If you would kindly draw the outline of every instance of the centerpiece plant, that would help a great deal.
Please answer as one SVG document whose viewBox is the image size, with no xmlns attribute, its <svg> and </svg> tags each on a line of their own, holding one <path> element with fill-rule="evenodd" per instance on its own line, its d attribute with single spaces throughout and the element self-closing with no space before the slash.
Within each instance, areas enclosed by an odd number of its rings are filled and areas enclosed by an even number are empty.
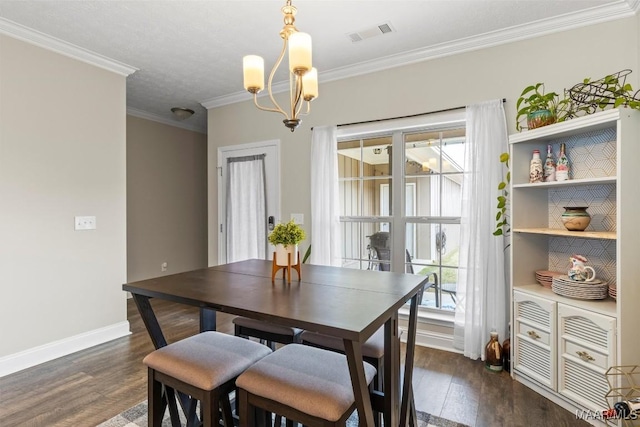
<svg viewBox="0 0 640 427">
<path fill-rule="evenodd" d="M 294 265 L 298 263 L 298 244 L 306 238 L 305 231 L 293 220 L 286 223 L 278 223 L 268 237 L 269 242 L 276 247 L 276 251 L 275 256 L 277 265 L 288 265 L 289 261 L 289 254 L 291 254 L 291 265 Z"/>
</svg>

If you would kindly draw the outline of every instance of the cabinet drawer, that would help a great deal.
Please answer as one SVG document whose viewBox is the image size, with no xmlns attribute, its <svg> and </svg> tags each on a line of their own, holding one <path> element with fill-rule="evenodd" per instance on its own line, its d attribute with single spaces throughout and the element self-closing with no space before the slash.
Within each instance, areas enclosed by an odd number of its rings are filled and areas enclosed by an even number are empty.
<svg viewBox="0 0 640 427">
<path fill-rule="evenodd" d="M 588 364 L 605 370 L 609 368 L 610 362 L 608 355 L 583 346 L 565 339 L 563 343 L 561 351 L 564 356 L 570 356 L 580 360 Z"/>
<path fill-rule="evenodd" d="M 539 328 L 535 326 L 529 324 L 523 321 L 516 321 L 517 326 L 516 333 L 522 336 L 528 337 L 530 339 L 539 343 L 541 343 L 547 346 L 551 345 L 550 338 L 550 333 Z"/>
</svg>

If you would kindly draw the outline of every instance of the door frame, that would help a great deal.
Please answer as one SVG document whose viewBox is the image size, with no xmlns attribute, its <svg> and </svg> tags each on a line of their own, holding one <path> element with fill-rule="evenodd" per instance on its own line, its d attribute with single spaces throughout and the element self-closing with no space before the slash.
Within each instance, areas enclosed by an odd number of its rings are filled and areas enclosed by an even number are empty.
<svg viewBox="0 0 640 427">
<path fill-rule="evenodd" d="M 274 182 L 272 189 L 274 193 L 275 206 L 269 206 L 267 203 L 267 216 L 272 215 L 275 217 L 275 224 L 279 223 L 281 218 L 281 183 L 280 140 L 268 140 L 256 142 L 218 147 L 217 152 L 217 159 L 218 191 L 217 195 L 218 217 L 217 231 L 218 239 L 218 264 L 222 264 L 226 263 L 226 177 L 223 171 L 226 170 L 225 158 L 240 156 L 251 154 L 241 152 L 256 151 L 262 149 L 270 151 L 269 155 L 274 155 L 275 159 L 273 163 L 269 162 L 265 162 L 265 167 L 273 167 L 274 171 L 267 171 L 267 176 L 273 176 Z M 270 260 L 272 256 L 271 251 L 267 251 L 267 256 Z M 267 191 L 271 188 L 267 182 Z"/>
</svg>

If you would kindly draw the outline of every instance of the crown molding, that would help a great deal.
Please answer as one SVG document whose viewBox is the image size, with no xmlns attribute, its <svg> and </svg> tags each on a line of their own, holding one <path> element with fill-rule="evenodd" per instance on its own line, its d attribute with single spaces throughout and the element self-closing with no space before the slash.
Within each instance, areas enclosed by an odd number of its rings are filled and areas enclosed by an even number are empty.
<svg viewBox="0 0 640 427">
<path fill-rule="evenodd" d="M 38 31 L 29 28 L 4 18 L 0 17 L 0 33 L 63 55 L 98 67 L 118 74 L 126 77 L 139 69 L 131 66 L 88 50 Z"/>
<path fill-rule="evenodd" d="M 319 73 L 319 80 L 327 82 L 349 78 L 384 70 L 444 57 L 537 37 L 632 16 L 640 9 L 640 0 L 620 0 L 614 3 L 600 6 L 578 12 L 538 21 L 528 24 L 516 26 L 475 36 L 372 60 Z M 249 100 L 253 97 L 246 90 L 201 101 L 201 105 L 208 109 L 214 108 Z M 272 86 L 272 93 L 286 92 L 289 88 L 288 82 L 280 82 Z M 259 97 L 267 95 L 264 91 Z"/>
<path fill-rule="evenodd" d="M 184 122 L 180 122 L 158 115 L 134 108 L 130 107 L 127 107 L 127 114 L 136 117 L 156 122 L 183 129 L 192 131 L 203 134 L 207 134 L 207 132 L 196 125 Z"/>
</svg>

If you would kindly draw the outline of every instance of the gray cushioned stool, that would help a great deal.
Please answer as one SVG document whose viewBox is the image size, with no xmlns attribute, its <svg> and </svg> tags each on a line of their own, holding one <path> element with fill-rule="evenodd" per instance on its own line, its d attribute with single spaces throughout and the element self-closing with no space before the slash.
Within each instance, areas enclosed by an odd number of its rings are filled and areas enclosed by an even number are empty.
<svg viewBox="0 0 640 427">
<path fill-rule="evenodd" d="M 376 367 L 377 373 L 374 383 L 374 388 L 382 392 L 382 385 L 384 353 L 384 326 L 375 332 L 362 346 L 363 359 L 369 363 Z M 301 340 L 303 344 L 310 345 L 316 347 L 339 352 L 343 354 L 345 352 L 343 340 L 340 338 L 308 331 L 304 331 L 301 335 Z"/>
<path fill-rule="evenodd" d="M 256 409 L 284 416 L 288 422 L 298 422 L 310 427 L 345 426 L 348 418 L 355 409 L 355 401 L 346 356 L 333 352 L 313 347 L 296 344 L 291 344 L 281 348 L 257 362 L 238 377 L 236 384 L 239 389 L 240 413 L 240 427 L 253 427 L 260 424 L 261 419 L 256 419 Z M 363 363 L 367 385 L 371 382 L 376 372 L 375 368 L 367 363 Z"/>
<path fill-rule="evenodd" d="M 149 426 L 161 426 L 164 409 L 162 402 L 162 384 L 192 397 L 191 405 L 187 411 L 187 420 L 195 416 L 197 399 L 201 402 L 204 427 L 219 425 L 218 407 L 221 407 L 225 426 L 233 426 L 233 422 L 228 394 L 235 389 L 235 379 L 244 371 L 253 364 L 272 352 L 269 348 L 258 343 L 221 333 L 211 331 L 201 333 L 163 347 L 151 353 L 144 358 L 143 362 L 148 368 Z M 172 393 L 166 395 L 171 399 Z"/>
<path fill-rule="evenodd" d="M 264 342 L 273 350 L 275 350 L 275 343 L 288 344 L 301 342 L 300 337 L 303 331 L 302 329 L 274 324 L 269 322 L 243 317 L 238 316 L 233 319 L 235 331 L 235 335 L 246 338 L 251 337 L 257 338 Z"/>
</svg>

